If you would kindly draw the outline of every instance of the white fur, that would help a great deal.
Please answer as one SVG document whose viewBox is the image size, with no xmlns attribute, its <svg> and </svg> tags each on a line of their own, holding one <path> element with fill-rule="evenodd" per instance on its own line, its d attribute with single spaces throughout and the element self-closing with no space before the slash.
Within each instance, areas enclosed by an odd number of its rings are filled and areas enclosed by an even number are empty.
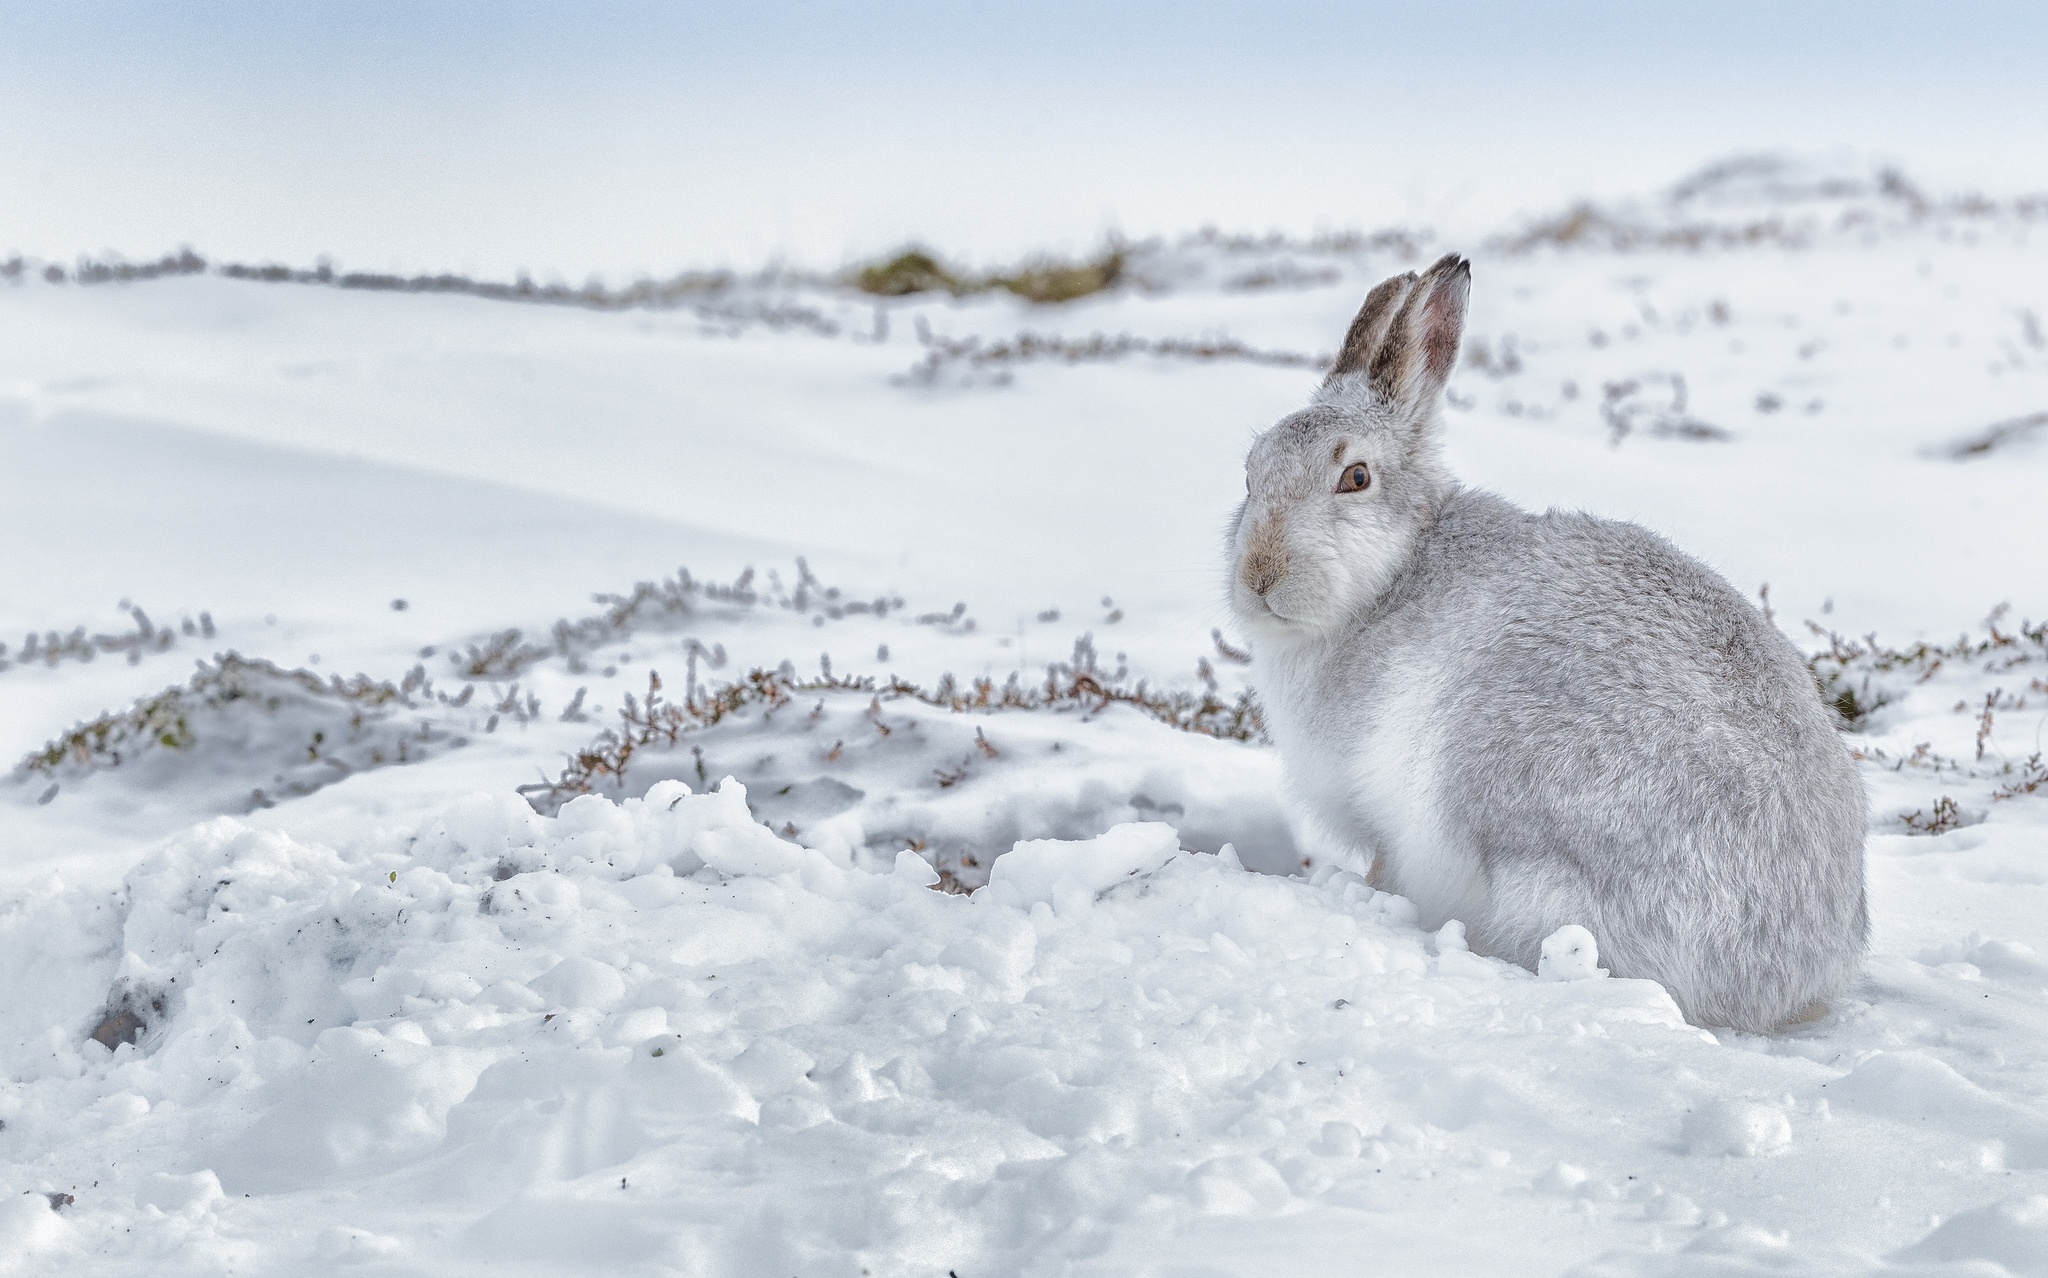
<svg viewBox="0 0 2048 1278">
<path fill-rule="evenodd" d="M 1588 928 L 1618 975 L 1659 979 L 1688 1013 L 1713 1023 L 1768 1030 L 1841 991 L 1854 978 L 1864 941 L 1861 784 L 1797 651 L 1723 579 L 1643 529 L 1577 514 L 1530 514 L 1456 484 L 1440 463 L 1438 403 L 1462 327 L 1466 266 L 1452 257 L 1375 289 L 1317 401 L 1262 434 L 1247 459 L 1247 497 L 1229 534 L 1230 602 L 1248 632 L 1268 726 L 1304 815 L 1340 846 L 1379 860 L 1378 881 L 1411 899 L 1427 928 L 1463 920 L 1473 948 L 1535 967 L 1543 940 L 1567 924 Z"/>
</svg>

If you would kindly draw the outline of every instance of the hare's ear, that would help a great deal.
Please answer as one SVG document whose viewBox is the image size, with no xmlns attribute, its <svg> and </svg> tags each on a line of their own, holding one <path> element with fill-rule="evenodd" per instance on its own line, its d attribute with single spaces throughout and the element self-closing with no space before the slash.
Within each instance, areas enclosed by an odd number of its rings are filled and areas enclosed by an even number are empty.
<svg viewBox="0 0 2048 1278">
<path fill-rule="evenodd" d="M 1347 331 L 1342 348 L 1325 382 L 1326 387 L 1345 376 L 1366 371 L 1383 343 L 1390 325 L 1419 278 L 1413 271 L 1384 280 L 1372 289 Z"/>
<path fill-rule="evenodd" d="M 1444 256 L 1419 276 L 1410 274 L 1385 281 L 1372 292 L 1348 334 L 1344 353 L 1333 369 L 1330 379 L 1363 372 L 1376 393 L 1388 400 L 1418 407 L 1431 403 L 1446 383 L 1459 354 L 1470 286 L 1469 262 L 1455 254 Z"/>
</svg>

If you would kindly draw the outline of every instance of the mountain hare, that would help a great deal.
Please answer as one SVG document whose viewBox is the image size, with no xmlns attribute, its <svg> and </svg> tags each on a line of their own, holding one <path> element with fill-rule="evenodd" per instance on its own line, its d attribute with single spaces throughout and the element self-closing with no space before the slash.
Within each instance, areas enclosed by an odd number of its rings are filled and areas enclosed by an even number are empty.
<svg viewBox="0 0 2048 1278">
<path fill-rule="evenodd" d="M 1461 919 L 1473 948 L 1534 968 L 1544 938 L 1567 923 L 1590 928 L 1614 974 L 1660 981 L 1693 1021 L 1760 1032 L 1818 1012 L 1856 977 L 1866 939 L 1863 786 L 1796 649 L 1718 574 L 1641 527 L 1572 512 L 1527 513 L 1495 495 L 1461 487 L 1439 458 L 1441 394 L 1459 351 L 1471 276 L 1466 261 L 1447 255 L 1423 273 L 1392 277 L 1371 290 L 1314 402 L 1261 434 L 1247 456 L 1247 494 L 1229 534 L 1231 605 L 1253 639 L 1254 677 L 1293 792 L 1317 826 L 1374 860 L 1374 883 L 1412 898 L 1427 927 Z"/>
</svg>

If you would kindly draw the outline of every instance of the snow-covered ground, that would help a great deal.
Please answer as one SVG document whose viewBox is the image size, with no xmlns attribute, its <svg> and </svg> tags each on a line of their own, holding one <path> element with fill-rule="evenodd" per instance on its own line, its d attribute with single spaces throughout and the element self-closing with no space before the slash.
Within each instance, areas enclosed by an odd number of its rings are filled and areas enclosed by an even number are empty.
<svg viewBox="0 0 2048 1278">
<path fill-rule="evenodd" d="M 2048 202 L 1948 200 L 1887 176 L 1754 164 L 1470 245 L 1416 233 L 1307 242 L 1198 239 L 1132 244 L 1118 288 L 1057 306 L 992 295 L 874 300 L 821 273 L 740 276 L 655 307 L 602 308 L 191 274 L 97 284 L 27 261 L 0 286 L 0 753 L 21 761 L 0 784 L 0 1247 L 7 1272 L 920 1274 L 1707 1273 L 2048 1274 L 2048 335 Z M 1473 316 L 1449 415 L 1452 465 L 1528 506 L 1576 506 L 1650 525 L 1724 571 L 1809 651 L 1870 784 L 1873 943 L 1865 988 L 1819 1023 L 1769 1039 L 1692 1028 L 1652 983 L 1524 971 L 1476 956 L 1292 832 L 1221 602 L 1219 542 L 1252 432 L 1299 404 L 1370 282 L 1453 247 L 1475 258 Z"/>
</svg>

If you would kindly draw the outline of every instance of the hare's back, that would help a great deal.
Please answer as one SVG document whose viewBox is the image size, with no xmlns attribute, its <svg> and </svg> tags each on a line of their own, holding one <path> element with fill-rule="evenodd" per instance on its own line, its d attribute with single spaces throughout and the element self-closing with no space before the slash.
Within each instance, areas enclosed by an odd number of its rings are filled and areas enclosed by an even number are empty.
<svg viewBox="0 0 2048 1278">
<path fill-rule="evenodd" d="M 1433 708 L 1437 820 L 1485 869 L 1495 897 L 1473 944 L 1533 964 L 1540 939 L 1565 921 L 1593 927 L 1617 972 L 1664 981 L 1691 1017 L 1764 1029 L 1837 992 L 1853 975 L 1865 933 L 1862 855 L 1865 802 L 1860 780 L 1800 655 L 1764 616 L 1712 570 L 1640 527 L 1573 514 L 1529 515 L 1484 498 L 1451 520 L 1433 554 L 1445 610 L 1434 618 L 1439 634 L 1464 636 L 1446 646 Z"/>
<path fill-rule="evenodd" d="M 1486 493 L 1462 493 L 1439 523 L 1412 606 L 1434 613 L 1417 631 L 1435 631 L 1448 666 L 1438 687 L 1448 721 L 1509 753 L 1600 762 L 1599 773 L 1621 765 L 1614 751 L 1649 752 L 1672 767 L 1695 767 L 1708 760 L 1784 764 L 1790 755 L 1841 753 L 1831 723 L 1798 653 L 1761 613 L 1712 569 L 1640 526 L 1573 513 L 1530 514 Z M 1637 752 L 1632 767 L 1655 766 Z"/>
</svg>

